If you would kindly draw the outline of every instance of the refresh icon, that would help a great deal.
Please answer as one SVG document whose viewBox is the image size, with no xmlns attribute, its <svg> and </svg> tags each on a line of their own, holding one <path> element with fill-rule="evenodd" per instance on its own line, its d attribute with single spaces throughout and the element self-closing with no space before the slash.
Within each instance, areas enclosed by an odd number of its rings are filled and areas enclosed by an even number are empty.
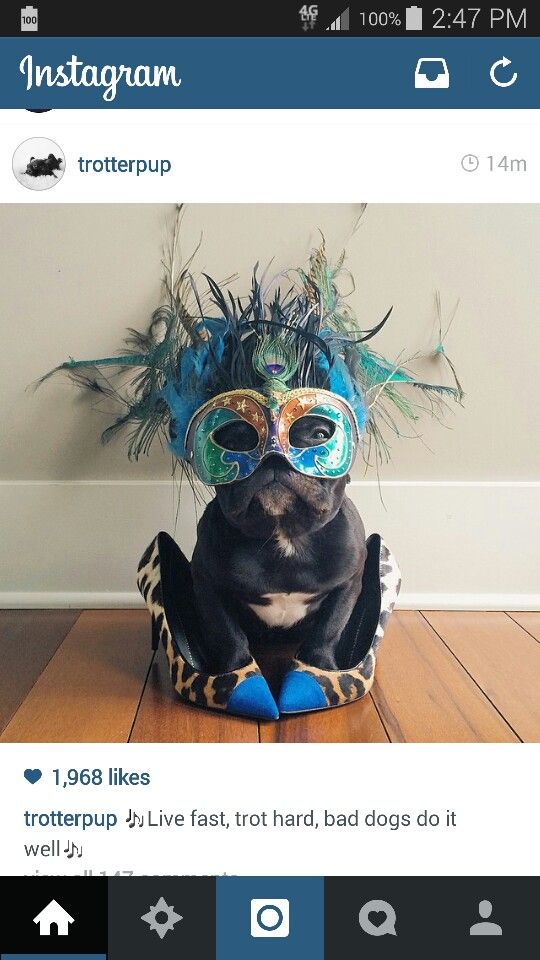
<svg viewBox="0 0 540 960">
<path fill-rule="evenodd" d="M 516 83 L 518 76 L 517 72 L 514 72 L 510 78 L 506 80 L 500 80 L 497 76 L 497 71 L 501 68 L 505 70 L 511 63 L 511 60 L 503 56 L 504 57 L 493 63 L 490 69 L 490 77 L 492 82 L 499 87 L 509 87 Z"/>
</svg>

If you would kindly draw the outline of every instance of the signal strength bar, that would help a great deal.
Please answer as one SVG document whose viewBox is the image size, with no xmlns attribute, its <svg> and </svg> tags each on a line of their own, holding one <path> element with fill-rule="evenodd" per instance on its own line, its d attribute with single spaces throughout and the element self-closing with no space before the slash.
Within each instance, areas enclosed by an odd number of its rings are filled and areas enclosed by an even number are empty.
<svg viewBox="0 0 540 960">
<path fill-rule="evenodd" d="M 346 32 L 350 30 L 349 23 L 349 6 L 326 28 L 326 32 L 331 31 Z"/>
</svg>

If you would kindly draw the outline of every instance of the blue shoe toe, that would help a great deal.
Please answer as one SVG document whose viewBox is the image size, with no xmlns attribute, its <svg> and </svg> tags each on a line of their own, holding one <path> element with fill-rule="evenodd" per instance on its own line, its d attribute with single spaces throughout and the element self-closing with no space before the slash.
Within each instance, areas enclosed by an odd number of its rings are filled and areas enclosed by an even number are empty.
<svg viewBox="0 0 540 960">
<path fill-rule="evenodd" d="M 242 681 L 233 691 L 227 703 L 227 712 L 250 717 L 275 720 L 279 718 L 278 708 L 266 681 L 262 675 L 257 674 Z"/>
<path fill-rule="evenodd" d="M 279 698 L 279 709 L 281 713 L 293 713 L 320 709 L 328 707 L 327 701 L 324 692 L 313 676 L 301 671 L 289 671 L 284 679 Z"/>
</svg>

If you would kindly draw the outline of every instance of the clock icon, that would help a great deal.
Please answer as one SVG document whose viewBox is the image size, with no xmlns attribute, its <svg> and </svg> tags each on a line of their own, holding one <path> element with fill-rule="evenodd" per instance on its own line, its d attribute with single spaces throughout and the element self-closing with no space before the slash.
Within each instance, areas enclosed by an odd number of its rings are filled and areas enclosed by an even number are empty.
<svg viewBox="0 0 540 960">
<path fill-rule="evenodd" d="M 476 155 L 472 154 L 466 154 L 461 161 L 461 165 L 464 171 L 469 172 L 473 172 L 477 170 L 480 163 L 479 159 Z"/>
</svg>

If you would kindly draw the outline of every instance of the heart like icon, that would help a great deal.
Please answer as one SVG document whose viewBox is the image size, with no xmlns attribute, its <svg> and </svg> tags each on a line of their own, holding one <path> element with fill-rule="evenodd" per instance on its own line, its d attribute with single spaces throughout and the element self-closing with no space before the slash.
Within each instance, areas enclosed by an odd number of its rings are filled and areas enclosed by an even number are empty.
<svg viewBox="0 0 540 960">
<path fill-rule="evenodd" d="M 42 776 L 42 770 L 35 768 L 37 769 L 26 769 L 24 772 L 24 776 L 29 783 L 34 784 L 40 780 Z"/>
</svg>

